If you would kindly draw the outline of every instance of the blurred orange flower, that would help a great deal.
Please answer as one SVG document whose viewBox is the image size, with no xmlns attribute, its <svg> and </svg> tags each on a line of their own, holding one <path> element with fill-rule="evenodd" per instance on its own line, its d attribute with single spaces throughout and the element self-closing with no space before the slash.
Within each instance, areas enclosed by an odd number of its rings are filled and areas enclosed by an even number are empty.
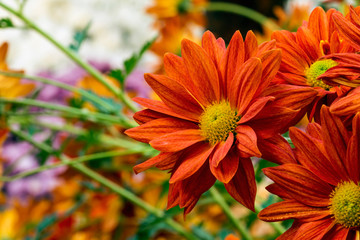
<svg viewBox="0 0 360 240">
<path fill-rule="evenodd" d="M 14 77 L 6 76 L 0 74 L 0 97 L 7 98 L 14 98 L 24 96 L 28 94 L 33 90 L 35 86 L 34 84 L 26 83 L 21 83 L 21 79 L 19 78 Z M 8 72 L 13 73 L 23 73 L 23 71 L 17 71 L 8 69 L 7 62 L 6 64 L 6 59 L 8 48 L 8 43 L 4 42 L 0 47 L 0 71 Z"/>
</svg>

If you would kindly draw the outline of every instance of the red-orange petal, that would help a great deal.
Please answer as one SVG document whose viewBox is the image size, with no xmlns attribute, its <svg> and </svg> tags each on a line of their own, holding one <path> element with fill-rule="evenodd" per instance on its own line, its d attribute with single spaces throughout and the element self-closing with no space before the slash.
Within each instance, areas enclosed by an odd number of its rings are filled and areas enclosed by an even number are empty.
<svg viewBox="0 0 360 240">
<path fill-rule="evenodd" d="M 187 117 L 195 120 L 199 119 L 202 112 L 202 108 L 198 103 L 189 93 L 184 87 L 177 82 L 163 75 L 145 74 L 145 80 L 167 106 L 176 113 L 180 115 L 183 115 Z"/>
<path fill-rule="evenodd" d="M 191 122 L 169 117 L 170 118 L 164 118 L 156 119 L 152 121 L 146 123 L 140 126 L 126 130 L 125 134 L 136 140 L 147 143 L 154 139 L 162 136 L 163 135 L 182 130 L 191 129 L 197 129 L 198 127 L 197 125 Z"/>
<path fill-rule="evenodd" d="M 290 219 L 303 219 L 303 221 L 312 221 L 320 219 L 330 215 L 331 214 L 329 209 L 325 207 L 323 208 L 316 208 L 305 205 L 294 200 L 286 200 L 281 202 L 275 203 L 267 207 L 258 213 L 258 217 L 262 220 L 269 222 L 282 221 Z"/>
<path fill-rule="evenodd" d="M 324 10 L 320 7 L 316 7 L 311 13 L 309 17 L 308 26 L 308 27 L 314 35 L 318 41 L 324 40 L 328 41 L 329 39 L 329 25 L 327 20 L 327 16 Z"/>
<path fill-rule="evenodd" d="M 354 118 L 352 123 L 353 133 L 353 134 L 348 143 L 347 153 L 344 162 L 345 167 L 349 175 L 353 182 L 355 182 L 355 183 L 360 181 L 360 128 L 360 113 L 358 113 Z"/>
<path fill-rule="evenodd" d="M 336 169 L 333 168 L 330 161 L 327 157 L 325 150 L 321 142 L 316 139 L 309 136 L 297 128 L 293 127 L 290 130 L 290 136 L 292 140 L 295 147 L 297 148 L 298 152 L 296 151 L 297 159 L 302 165 L 306 167 L 324 181 L 325 181 L 335 186 L 343 179 Z"/>
<path fill-rule="evenodd" d="M 262 97 L 258 98 L 252 102 L 250 106 L 246 111 L 245 113 L 238 122 L 238 124 L 242 124 L 245 123 L 255 117 L 265 106 L 268 102 L 274 100 L 275 98 L 271 96 L 266 96 L 268 97 Z"/>
<path fill-rule="evenodd" d="M 256 185 L 254 171 L 252 163 L 250 158 L 240 158 L 238 169 L 235 175 L 229 183 L 224 184 L 226 189 L 231 196 L 236 200 L 249 209 L 255 212 L 254 205 L 256 193 Z"/>
<path fill-rule="evenodd" d="M 326 219 L 305 223 L 304 222 L 298 230 L 294 238 L 294 240 L 302 240 L 306 239 L 317 240 L 321 240 L 326 233 L 327 229 L 332 227 L 335 223 L 334 223 L 333 219 L 329 218 L 324 218 Z"/>
<path fill-rule="evenodd" d="M 230 149 L 233 145 L 234 141 L 234 134 L 231 132 L 230 132 L 228 137 L 225 142 L 221 142 L 217 144 L 215 149 L 214 150 L 213 154 L 210 158 L 210 165 L 212 165 L 215 167 L 217 167 L 221 160 L 225 159 L 224 158 L 228 153 Z"/>
<path fill-rule="evenodd" d="M 239 160 L 239 156 L 237 153 L 236 149 L 233 148 L 233 149 L 229 151 L 225 158 L 224 157 L 216 167 L 215 165 L 210 163 L 210 169 L 213 175 L 220 181 L 224 183 L 228 183 L 234 176 L 237 171 L 240 159 Z"/>
<path fill-rule="evenodd" d="M 241 65 L 244 61 L 244 44 L 243 39 L 240 32 L 236 31 L 232 37 L 226 51 L 225 55 L 223 56 L 221 70 L 223 78 L 223 85 L 225 94 L 227 97 L 227 91 L 228 87 L 232 81 L 233 77 L 234 77 L 237 70 Z"/>
<path fill-rule="evenodd" d="M 133 101 L 145 107 L 157 112 L 165 114 L 171 116 L 181 119 L 197 122 L 198 122 L 198 118 L 197 120 L 192 119 L 183 115 L 178 114 L 173 111 L 161 101 L 137 97 L 132 99 L 134 100 Z"/>
<path fill-rule="evenodd" d="M 261 62 L 259 58 L 252 58 L 246 61 L 235 75 L 232 81 L 229 86 L 228 90 L 230 105 L 236 108 L 239 114 L 242 114 L 244 110 L 248 107 L 249 103 L 253 100 L 253 97 L 257 90 L 259 86 L 261 81 L 262 67 Z"/>
<path fill-rule="evenodd" d="M 201 134 L 201 133 L 199 129 L 187 129 L 185 130 L 177 131 L 172 133 L 166 134 L 151 141 L 149 143 L 153 148 L 163 152 L 174 152 L 182 150 L 198 142 L 206 140 L 205 139 Z"/>
<path fill-rule="evenodd" d="M 267 160 L 278 164 L 291 163 L 297 163 L 295 156 L 293 152 L 289 143 L 279 134 L 277 134 L 270 138 L 264 139 L 258 139 L 258 146 L 262 155 L 262 158 Z"/>
<path fill-rule="evenodd" d="M 271 179 L 282 188 L 297 201 L 309 206 L 320 207 L 327 207 L 329 204 L 329 196 L 333 189 L 330 185 L 323 181 L 304 167 L 300 165 L 296 164 L 286 164 L 275 167 L 272 167 L 263 169 L 263 173 Z"/>
<path fill-rule="evenodd" d="M 218 73 L 214 63 L 210 58 L 203 48 L 202 48 L 195 43 L 189 40 L 185 39 L 182 42 L 182 54 L 185 65 L 192 80 L 185 85 L 192 94 L 204 107 L 211 104 L 215 101 L 220 101 L 220 82 L 218 77 Z"/>
<path fill-rule="evenodd" d="M 166 169 L 171 169 L 165 166 L 173 166 L 178 159 L 181 154 L 181 152 L 176 152 L 178 153 L 161 153 L 158 155 L 143 162 L 143 163 L 136 165 L 133 169 L 136 174 L 137 174 L 146 170 L 152 167 L 158 167 L 159 164 L 161 167 L 161 169 L 168 168 Z"/>
<path fill-rule="evenodd" d="M 257 137 L 255 131 L 250 127 L 246 125 L 239 125 L 236 129 L 236 145 L 239 151 L 239 155 L 242 157 L 253 157 L 251 156 L 261 157 L 261 154 L 257 146 Z"/>
<path fill-rule="evenodd" d="M 251 58 L 252 57 L 256 56 L 258 52 L 258 44 L 257 39 L 254 33 L 251 30 L 247 32 L 244 43 L 244 50 L 245 54 L 244 59 L 245 61 Z"/>
<path fill-rule="evenodd" d="M 206 161 L 209 157 L 215 147 L 216 146 L 211 146 L 207 143 L 200 143 L 190 147 L 184 154 L 182 158 L 182 161 L 179 166 L 175 169 L 174 168 L 174 173 L 171 177 L 169 182 L 174 183 L 185 179 L 189 177 L 199 170 L 201 166 L 203 166 Z"/>
</svg>

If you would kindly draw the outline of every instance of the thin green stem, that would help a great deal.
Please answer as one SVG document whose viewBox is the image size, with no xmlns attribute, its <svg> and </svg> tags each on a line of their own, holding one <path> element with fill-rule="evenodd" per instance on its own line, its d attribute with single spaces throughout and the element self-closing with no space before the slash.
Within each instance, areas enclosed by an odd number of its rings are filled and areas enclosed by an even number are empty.
<svg viewBox="0 0 360 240">
<path fill-rule="evenodd" d="M 119 150 L 97 153 L 88 155 L 75 158 L 73 158 L 69 161 L 59 162 L 53 164 L 45 165 L 32 169 L 28 171 L 24 172 L 11 176 L 4 176 L 0 177 L 0 182 L 7 182 L 12 181 L 32 175 L 38 173 L 51 169 L 60 167 L 68 165 L 72 165 L 80 163 L 98 159 L 110 157 L 121 156 L 129 155 L 139 153 L 141 153 L 141 148 L 140 150 L 134 149 L 130 149 L 132 150 Z M 27 136 L 21 132 L 17 131 L 13 131 L 13 133 L 17 135 L 22 137 L 23 139 Z"/>
<path fill-rule="evenodd" d="M 50 42 L 59 49 L 66 55 L 85 70 L 92 76 L 100 82 L 112 92 L 116 96 L 127 106 L 134 112 L 138 111 L 138 109 L 127 95 L 113 84 L 111 82 L 107 81 L 105 77 L 97 70 L 83 60 L 74 52 L 61 44 L 48 34 L 37 26 L 37 25 L 23 15 L 22 13 L 15 10 L 2 2 L 0 2 L 0 7 L 11 13 L 16 16 L 24 22 L 27 26 L 31 28 L 37 32 Z"/>
<path fill-rule="evenodd" d="M 280 235 L 282 234 L 287 230 L 283 227 L 285 226 L 280 225 L 282 224 L 278 222 L 268 222 L 273 228 L 276 232 L 276 233 Z M 260 207 L 256 206 L 255 205 L 255 210 L 257 214 L 262 210 Z"/>
<path fill-rule="evenodd" d="M 25 116 L 27 117 L 22 120 L 15 117 L 15 120 L 11 117 L 7 120 L 11 123 L 26 124 L 30 124 L 34 123 L 38 126 L 44 127 L 52 130 L 57 131 L 67 132 L 74 135 L 86 137 L 90 136 L 90 132 L 82 128 L 76 127 L 70 124 L 55 125 L 45 122 L 39 121 L 29 116 Z M 98 141 L 105 147 L 119 147 L 127 149 L 136 149 L 141 148 L 144 155 L 148 155 L 148 153 L 155 151 L 147 144 L 138 142 L 130 141 L 129 140 L 117 137 L 113 137 L 106 134 L 100 134 L 96 136 Z"/>
<path fill-rule="evenodd" d="M 232 213 L 230 208 L 222 196 L 215 187 L 214 185 L 209 191 L 215 201 L 222 209 L 224 213 L 228 218 L 233 225 L 241 235 L 244 238 L 242 239 L 250 240 L 252 239 L 251 235 L 245 226 L 241 225 L 239 220 L 235 218 L 235 217 Z"/>
<path fill-rule="evenodd" d="M 262 25 L 266 25 L 268 27 L 273 30 L 279 30 L 280 28 L 279 26 L 270 19 L 258 12 L 250 8 L 245 7 L 234 3 L 220 2 L 209 2 L 205 8 L 206 11 L 222 11 L 236 14 L 250 19 Z"/>
<path fill-rule="evenodd" d="M 14 99 L 0 98 L 0 102 L 7 103 L 26 105 L 39 107 L 63 112 L 79 117 L 79 118 L 94 122 L 101 123 L 107 122 L 108 123 L 117 124 L 121 125 L 125 127 L 133 127 L 134 125 L 123 119 L 123 117 L 94 112 L 92 112 L 87 109 L 80 109 L 61 105 L 49 103 L 32 99 Z"/>
<path fill-rule="evenodd" d="M 19 78 L 23 78 L 43 83 L 59 87 L 68 91 L 76 93 L 80 95 L 81 95 L 87 99 L 100 105 L 107 109 L 108 111 L 113 112 L 114 109 L 112 105 L 107 102 L 103 100 L 98 96 L 87 91 L 83 89 L 72 86 L 61 82 L 55 81 L 51 79 L 41 77 L 33 76 L 17 73 L 15 73 L 0 71 L 0 75 L 2 75 L 14 77 Z"/>
</svg>

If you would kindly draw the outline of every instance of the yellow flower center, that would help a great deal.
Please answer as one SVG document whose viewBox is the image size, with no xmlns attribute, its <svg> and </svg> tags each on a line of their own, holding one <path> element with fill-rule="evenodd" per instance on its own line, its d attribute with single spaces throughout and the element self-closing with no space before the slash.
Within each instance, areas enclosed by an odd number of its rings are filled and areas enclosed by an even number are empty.
<svg viewBox="0 0 360 240">
<path fill-rule="evenodd" d="M 228 137 L 229 133 L 234 131 L 237 125 L 237 123 L 240 119 L 240 116 L 237 116 L 237 112 L 231 109 L 230 104 L 224 101 L 220 103 L 215 103 L 207 107 L 203 113 L 200 117 L 200 128 L 203 136 L 213 145 L 221 141 L 225 141 Z"/>
<path fill-rule="evenodd" d="M 337 62 L 334 61 L 330 59 L 325 59 L 327 60 L 323 60 L 317 61 L 310 66 L 305 72 L 306 78 L 307 78 L 307 82 L 310 86 L 315 87 L 320 87 L 326 90 L 328 90 L 332 87 L 323 82 L 321 79 L 317 79 L 318 77 L 324 73 L 329 69 L 337 65 Z"/>
<path fill-rule="evenodd" d="M 334 189 L 330 196 L 331 202 L 329 208 L 335 219 L 335 222 L 347 228 L 360 227 L 360 186 L 352 182 L 342 182 Z"/>
</svg>

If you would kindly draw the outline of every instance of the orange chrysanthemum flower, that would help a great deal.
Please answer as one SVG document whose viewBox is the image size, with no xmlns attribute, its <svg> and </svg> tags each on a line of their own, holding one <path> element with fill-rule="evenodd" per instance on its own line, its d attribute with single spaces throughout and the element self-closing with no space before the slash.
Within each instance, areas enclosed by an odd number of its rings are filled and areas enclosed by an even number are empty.
<svg viewBox="0 0 360 240">
<path fill-rule="evenodd" d="M 281 221 L 289 219 L 295 220 L 291 228 L 277 239 L 288 239 L 301 240 L 305 239 L 322 240 L 336 239 L 341 240 L 352 240 L 359 239 L 360 221 L 360 135 L 360 114 L 357 114 L 353 121 L 353 131 L 348 131 L 339 118 L 331 114 L 325 105 L 321 110 L 321 126 L 316 123 L 308 124 L 307 134 L 296 128 L 290 128 L 290 136 L 295 147 L 289 154 L 296 158 L 280 166 L 263 169 L 264 173 L 275 182 L 268 187 L 269 191 L 281 197 L 284 201 L 270 205 L 259 213 L 259 218 L 266 221 Z"/>
<path fill-rule="evenodd" d="M 356 87 L 360 86 L 360 55 L 357 53 L 360 49 L 360 7 L 354 8 L 350 6 L 350 11 L 346 18 L 340 13 L 333 14 L 334 23 L 338 30 L 341 36 L 344 37 L 344 41 L 348 42 L 358 51 L 355 53 L 346 53 L 334 54 L 327 57 L 328 58 L 338 62 L 338 65 L 328 71 L 322 76 L 324 80 L 331 83 L 340 84 L 352 87 Z"/>
<path fill-rule="evenodd" d="M 282 51 L 282 61 L 279 72 L 276 77 L 275 83 L 285 83 L 314 89 L 318 91 L 318 96 L 296 117 L 299 121 L 307 111 L 310 120 L 314 115 L 316 122 L 319 118 L 319 111 L 322 104 L 329 105 L 339 96 L 348 91 L 349 87 L 340 86 L 336 83 L 331 85 L 327 82 L 325 82 L 319 77 L 329 69 L 337 65 L 336 61 L 329 59 L 322 59 L 326 54 L 355 52 L 355 49 L 351 47 L 349 42 L 341 40 L 335 30 L 334 24 L 331 17 L 337 10 L 331 9 L 326 14 L 322 8 L 318 7 L 312 11 L 309 21 L 299 28 L 295 34 L 288 31 L 275 31 L 271 37 L 277 41 L 277 45 Z"/>
<path fill-rule="evenodd" d="M 34 84 L 26 83 L 21 83 L 21 79 L 19 78 L 12 77 L 1 75 L 0 76 L 0 97 L 10 98 L 14 98 L 24 96 L 31 92 L 34 88 L 35 86 Z M 7 63 L 6 62 L 6 58 L 8 49 L 8 45 L 5 41 L 0 47 L 0 71 L 5 71 L 15 73 L 22 73 L 22 71 L 16 71 L 8 69 Z"/>
<path fill-rule="evenodd" d="M 126 131 L 125 133 L 136 140 L 148 143 L 154 148 L 162 152 L 157 156 L 133 168 L 137 173 L 154 166 L 164 170 L 171 169 L 170 188 L 169 192 L 168 207 L 178 205 L 185 208 L 185 214 L 191 211 L 203 192 L 207 191 L 217 179 L 224 183 L 229 194 L 249 209 L 253 210 L 256 191 L 254 172 L 250 157 L 262 155 L 257 146 L 257 142 L 278 132 L 294 113 L 293 110 L 274 104 L 272 96 L 264 96 L 263 93 L 278 70 L 281 55 L 279 49 L 274 49 L 275 45 L 274 41 L 263 44 L 258 47 L 255 35 L 249 31 L 244 42 L 239 31 L 234 34 L 226 50 L 224 41 L 220 38 L 216 40 L 212 33 L 208 31 L 203 35 L 202 47 L 187 39 L 182 40 L 182 58 L 172 54 L 166 54 L 164 60 L 165 69 L 167 76 L 162 75 L 146 74 L 145 78 L 148 83 L 158 95 L 162 101 L 139 98 L 133 99 L 138 103 L 148 108 L 135 114 L 134 118 L 141 126 Z"/>
</svg>

